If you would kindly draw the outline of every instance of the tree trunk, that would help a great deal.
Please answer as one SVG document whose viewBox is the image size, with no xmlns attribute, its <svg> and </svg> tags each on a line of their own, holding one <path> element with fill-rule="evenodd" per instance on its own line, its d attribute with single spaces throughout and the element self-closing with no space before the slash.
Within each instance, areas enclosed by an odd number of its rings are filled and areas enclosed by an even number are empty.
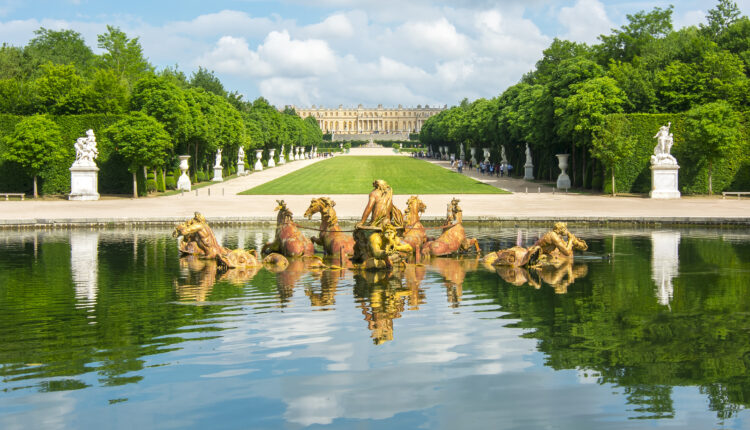
<svg viewBox="0 0 750 430">
<path fill-rule="evenodd" d="M 616 195 L 615 182 L 614 165 L 612 168 L 611 182 L 612 180 L 612 192 L 614 198 Z"/>
<path fill-rule="evenodd" d="M 587 163 L 585 147 L 582 152 L 582 188 L 586 189 L 587 187 Z"/>
<path fill-rule="evenodd" d="M 37 178 L 37 175 L 34 175 L 33 178 L 33 196 L 34 198 L 38 198 Z"/>
<path fill-rule="evenodd" d="M 712 186 L 712 163 L 713 162 L 709 161 L 708 166 L 708 181 L 709 195 L 710 197 L 713 193 Z"/>
<path fill-rule="evenodd" d="M 572 152 L 571 160 L 572 182 L 572 187 L 575 188 L 577 184 L 576 163 L 576 147 L 575 143 L 572 143 Z"/>
<path fill-rule="evenodd" d="M 132 174 L 133 180 L 133 198 L 136 199 L 138 198 L 137 183 L 136 174 L 135 170 Z"/>
<path fill-rule="evenodd" d="M 166 169 L 164 168 L 162 168 L 162 187 L 161 187 L 164 191 L 168 191 L 166 189 Z"/>
<path fill-rule="evenodd" d="M 197 173 L 199 165 L 198 158 L 198 145 L 199 144 L 195 143 L 194 160 L 194 173 L 193 171 L 194 177 L 194 183 L 198 183 Z"/>
</svg>

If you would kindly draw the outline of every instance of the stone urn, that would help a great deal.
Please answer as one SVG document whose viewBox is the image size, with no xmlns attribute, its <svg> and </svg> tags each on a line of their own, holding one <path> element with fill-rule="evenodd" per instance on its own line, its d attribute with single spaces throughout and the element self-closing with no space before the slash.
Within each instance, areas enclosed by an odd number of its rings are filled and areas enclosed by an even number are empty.
<svg viewBox="0 0 750 430">
<path fill-rule="evenodd" d="M 276 165 L 274 160 L 275 152 L 275 148 L 271 148 L 270 150 L 269 148 L 269 160 L 267 165 L 270 169 L 270 167 L 275 167 Z"/>
<path fill-rule="evenodd" d="M 254 165 L 254 170 L 257 171 L 261 171 L 263 170 L 263 166 L 261 160 L 263 152 L 263 150 L 256 150 L 256 162 Z"/>
<path fill-rule="evenodd" d="M 191 182 L 187 174 L 189 167 L 188 161 L 190 157 L 189 155 L 179 155 L 179 166 L 181 173 L 177 183 L 177 190 L 191 191 Z"/>
<path fill-rule="evenodd" d="M 557 183 L 556 185 L 558 189 L 569 189 L 571 186 L 571 182 L 569 177 L 566 172 L 568 165 L 568 160 L 569 154 L 557 154 L 556 156 L 558 159 L 558 167 L 560 168 L 561 172 L 557 179 Z"/>
<path fill-rule="evenodd" d="M 472 147 L 470 149 L 470 153 L 471 157 L 470 160 L 473 166 L 477 164 L 476 155 L 476 148 Z"/>
</svg>

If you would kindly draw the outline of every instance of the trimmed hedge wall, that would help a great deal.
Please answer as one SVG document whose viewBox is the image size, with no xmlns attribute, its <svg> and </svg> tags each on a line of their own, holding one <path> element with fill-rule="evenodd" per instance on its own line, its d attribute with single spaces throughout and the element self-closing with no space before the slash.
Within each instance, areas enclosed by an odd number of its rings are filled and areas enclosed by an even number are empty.
<svg viewBox="0 0 750 430">
<path fill-rule="evenodd" d="M 75 160 L 75 153 L 74 144 L 76 139 L 85 135 L 86 130 L 93 129 L 97 138 L 97 147 L 99 151 L 97 162 L 100 169 L 98 181 L 100 193 L 109 194 L 132 194 L 132 175 L 128 172 L 126 163 L 114 150 L 113 145 L 104 138 L 103 130 L 126 116 L 122 115 L 86 114 L 84 115 L 49 115 L 50 119 L 57 123 L 60 129 L 62 140 L 62 149 L 66 156 L 66 160 L 63 164 L 52 166 L 40 176 L 39 187 L 40 194 L 70 194 L 70 167 Z M 31 193 L 33 188 L 32 178 L 14 163 L 0 161 L 0 191 L 11 192 L 22 192 Z M 9 114 L 0 114 L 0 154 L 5 150 L 5 137 L 13 133 L 15 126 L 23 117 Z"/>
<path fill-rule="evenodd" d="M 653 137 L 661 126 L 671 122 L 671 131 L 674 136 L 674 145 L 671 152 L 680 164 L 679 179 L 679 189 L 684 194 L 708 194 L 708 180 L 707 165 L 685 150 L 684 139 L 685 113 L 678 114 L 613 114 L 606 117 L 605 122 L 622 121 L 622 136 L 635 136 L 636 143 L 633 153 L 627 158 L 619 163 L 616 169 L 616 186 L 618 192 L 648 193 L 651 188 L 650 158 L 656 145 L 656 141 Z M 724 191 L 750 191 L 750 112 L 740 113 L 740 122 L 741 144 L 738 149 L 715 164 L 713 171 L 713 187 L 715 194 Z M 607 178 L 603 183 L 605 193 L 611 193 L 611 181 Z"/>
</svg>

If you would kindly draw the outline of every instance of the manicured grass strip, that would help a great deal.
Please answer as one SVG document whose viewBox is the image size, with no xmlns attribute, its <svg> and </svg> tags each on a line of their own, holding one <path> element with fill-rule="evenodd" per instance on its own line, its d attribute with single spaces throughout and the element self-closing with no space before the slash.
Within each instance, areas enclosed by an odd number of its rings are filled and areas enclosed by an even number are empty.
<svg viewBox="0 0 750 430">
<path fill-rule="evenodd" d="M 285 195 L 318 194 L 323 195 L 346 194 L 366 194 L 372 190 L 372 182 L 376 179 L 382 179 L 388 182 L 396 194 L 505 194 L 508 192 L 480 182 L 473 179 L 422 160 L 408 157 L 388 156 L 338 156 L 328 160 L 322 161 L 246 191 L 239 193 L 245 195 Z"/>
</svg>

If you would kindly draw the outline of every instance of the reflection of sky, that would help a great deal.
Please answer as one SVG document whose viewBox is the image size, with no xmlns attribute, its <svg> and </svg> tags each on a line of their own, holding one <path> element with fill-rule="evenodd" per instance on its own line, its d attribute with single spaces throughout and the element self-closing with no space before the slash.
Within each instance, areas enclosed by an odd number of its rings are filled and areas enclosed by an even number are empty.
<svg viewBox="0 0 750 430">
<path fill-rule="evenodd" d="M 350 273 L 337 284 L 336 302 L 328 312 L 312 312 L 303 288 L 320 283 L 307 273 L 300 278 L 286 308 L 268 307 L 275 292 L 262 293 L 253 281 L 207 326 L 222 327 L 224 331 L 207 333 L 218 338 L 181 343 L 178 350 L 143 358 L 147 367 L 136 374 L 146 377 L 138 383 L 104 388 L 93 372 L 78 377 L 91 387 L 74 391 L 39 393 L 23 390 L 0 394 L 0 428 L 99 428 L 105 423 L 107 428 L 186 428 L 223 427 L 270 428 L 323 425 L 341 428 L 357 427 L 356 420 L 377 421 L 377 427 L 504 428 L 643 428 L 645 421 L 632 420 L 634 405 L 628 405 L 620 387 L 596 384 L 595 374 L 585 369 L 557 371 L 543 365 L 545 357 L 536 350 L 537 340 L 521 337 L 530 330 L 511 327 L 517 320 L 503 319 L 497 305 L 471 293 L 465 285 L 460 308 L 450 307 L 441 275 L 430 270 L 422 284 L 426 299 L 420 310 L 403 310 L 402 317 L 393 321 L 394 340 L 375 346 L 353 292 L 354 282 Z M 710 428 L 717 422 L 696 387 L 674 388 L 675 420 L 649 421 L 647 425 Z M 741 428 L 744 420 L 736 419 L 729 424 Z"/>
</svg>

